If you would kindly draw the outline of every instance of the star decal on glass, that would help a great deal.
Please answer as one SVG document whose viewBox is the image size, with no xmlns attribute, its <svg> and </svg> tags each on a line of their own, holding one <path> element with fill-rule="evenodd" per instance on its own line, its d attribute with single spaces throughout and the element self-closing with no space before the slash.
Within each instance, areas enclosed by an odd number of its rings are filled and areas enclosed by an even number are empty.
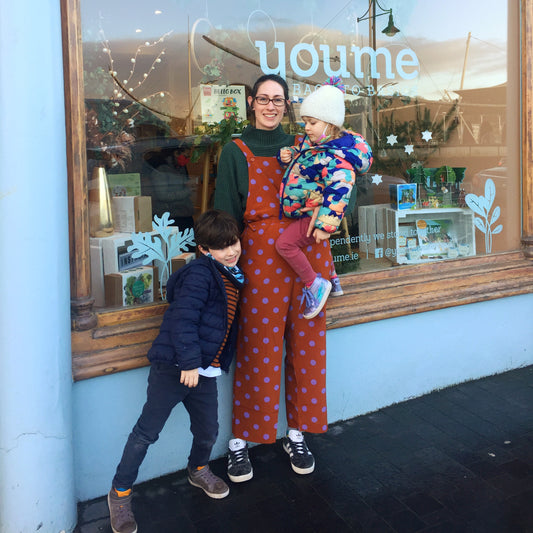
<svg viewBox="0 0 533 533">
<path fill-rule="evenodd" d="M 429 140 L 432 140 L 432 132 L 425 130 L 426 131 L 422 132 L 422 139 L 426 141 L 427 142 L 429 142 Z"/>
<path fill-rule="evenodd" d="M 405 147 L 404 149 L 407 154 L 412 154 L 414 150 L 414 145 L 410 144 L 411 145 L 405 145 Z"/>
<path fill-rule="evenodd" d="M 375 185 L 379 185 L 382 181 L 382 175 L 376 174 L 373 176 L 372 177 L 372 183 Z"/>
<path fill-rule="evenodd" d="M 387 144 L 391 145 L 391 146 L 397 143 L 397 136 L 396 136 L 392 134 L 387 137 Z"/>
</svg>

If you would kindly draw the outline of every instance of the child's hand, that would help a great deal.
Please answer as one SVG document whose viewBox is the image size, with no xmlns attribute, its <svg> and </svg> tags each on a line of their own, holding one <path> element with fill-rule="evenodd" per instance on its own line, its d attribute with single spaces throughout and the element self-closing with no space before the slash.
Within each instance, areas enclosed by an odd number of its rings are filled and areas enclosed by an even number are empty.
<svg viewBox="0 0 533 533">
<path fill-rule="evenodd" d="M 281 161 L 285 164 L 291 163 L 290 162 L 292 158 L 290 149 L 286 148 L 281 148 L 280 151 L 279 156 Z"/>
<path fill-rule="evenodd" d="M 331 235 L 331 234 L 325 231 L 318 228 L 315 228 L 312 234 L 315 239 L 316 243 L 319 244 L 324 241 L 329 239 Z"/>
<path fill-rule="evenodd" d="M 314 227 L 318 214 L 320 208 L 318 206 L 313 209 L 313 214 L 309 223 L 307 234 L 307 237 L 313 236 L 317 244 L 319 244 L 325 240 L 329 240 L 331 234 L 319 228 Z"/>
<path fill-rule="evenodd" d="M 198 369 L 194 369 L 190 370 L 181 370 L 180 383 L 181 383 L 190 388 L 193 388 L 197 386 L 199 381 L 199 374 Z"/>
</svg>

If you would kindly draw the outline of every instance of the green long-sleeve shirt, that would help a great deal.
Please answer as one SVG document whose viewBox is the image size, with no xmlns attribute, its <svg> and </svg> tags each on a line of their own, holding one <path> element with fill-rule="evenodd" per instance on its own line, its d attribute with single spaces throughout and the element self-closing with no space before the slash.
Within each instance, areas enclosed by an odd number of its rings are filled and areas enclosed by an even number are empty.
<svg viewBox="0 0 533 533">
<path fill-rule="evenodd" d="M 245 157 L 241 150 L 233 141 L 224 146 L 219 159 L 214 200 L 214 207 L 225 211 L 233 215 L 239 223 L 242 230 L 243 224 L 243 217 L 246 207 L 248 192 L 248 165 Z M 275 130 L 261 130 L 249 125 L 243 132 L 241 138 L 254 155 L 261 157 L 276 157 L 281 147 L 293 145 L 294 135 L 286 134 L 280 124 Z"/>
</svg>

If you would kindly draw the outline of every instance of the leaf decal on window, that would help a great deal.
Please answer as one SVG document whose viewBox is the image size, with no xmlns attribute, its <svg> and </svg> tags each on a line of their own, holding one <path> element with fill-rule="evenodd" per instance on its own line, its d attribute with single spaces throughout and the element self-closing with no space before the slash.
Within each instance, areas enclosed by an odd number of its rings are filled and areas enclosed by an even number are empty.
<svg viewBox="0 0 533 533">
<path fill-rule="evenodd" d="M 150 233 L 131 233 L 132 244 L 127 248 L 128 252 L 133 252 L 132 257 L 136 259 L 145 255 L 147 256 L 143 263 L 144 265 L 148 265 L 152 261 L 156 259 L 163 261 L 165 260 L 165 255 L 162 248 L 162 241 L 158 238 L 153 238 L 154 236 Z"/>
<path fill-rule="evenodd" d="M 467 194 L 465 197 L 465 201 L 468 207 L 477 214 L 481 216 L 485 216 L 485 199 L 474 194 Z"/>
<path fill-rule="evenodd" d="M 491 230 L 493 224 L 499 219 L 501 211 L 499 206 L 495 207 L 489 220 L 490 211 L 496 196 L 496 187 L 493 180 L 488 178 L 485 183 L 485 196 L 478 196 L 474 194 L 466 194 L 465 201 L 468 207 L 478 215 L 483 218 L 474 218 L 474 224 L 481 232 L 485 234 L 485 249 L 486 253 L 491 253 L 492 249 L 492 235 L 500 233 L 504 229 L 502 224 Z"/>
<path fill-rule="evenodd" d="M 159 218 L 156 214 L 152 223 L 153 232 L 133 233 L 131 235 L 132 244 L 127 248 L 128 252 L 133 252 L 132 257 L 137 258 L 144 256 L 143 265 L 148 265 L 155 261 L 160 261 L 162 264 L 162 270 L 159 275 L 160 294 L 164 294 L 162 288 L 163 283 L 172 273 L 172 258 L 187 250 L 191 247 L 195 246 L 194 232 L 191 228 L 187 228 L 182 232 L 175 226 L 169 226 L 175 221 L 170 218 L 170 213 L 166 212 Z"/>
</svg>

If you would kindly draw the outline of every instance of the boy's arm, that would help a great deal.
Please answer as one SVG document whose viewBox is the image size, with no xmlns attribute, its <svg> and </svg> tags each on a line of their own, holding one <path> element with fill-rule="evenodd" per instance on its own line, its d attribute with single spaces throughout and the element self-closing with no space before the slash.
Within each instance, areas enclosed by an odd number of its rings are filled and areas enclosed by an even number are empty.
<svg viewBox="0 0 533 533">
<path fill-rule="evenodd" d="M 195 268 L 190 268 L 179 288 L 174 291 L 172 304 L 173 312 L 172 318 L 174 326 L 171 332 L 171 337 L 175 352 L 180 371 L 194 371 L 202 366 L 202 359 L 199 330 L 201 321 L 201 317 L 209 300 L 209 291 L 211 276 L 209 269 L 204 265 L 199 265 Z"/>
</svg>

